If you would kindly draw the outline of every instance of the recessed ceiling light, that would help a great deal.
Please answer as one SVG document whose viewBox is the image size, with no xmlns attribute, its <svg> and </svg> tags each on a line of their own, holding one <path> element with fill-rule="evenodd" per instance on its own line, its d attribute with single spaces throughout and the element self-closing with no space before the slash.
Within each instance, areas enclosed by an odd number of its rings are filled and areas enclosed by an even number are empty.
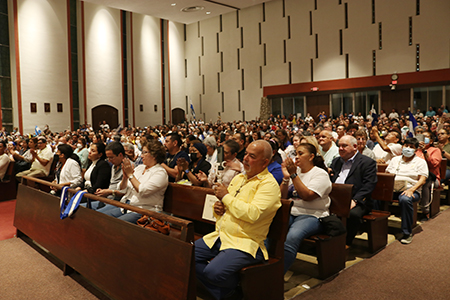
<svg viewBox="0 0 450 300">
<path fill-rule="evenodd" d="M 212 13 L 208 11 L 205 13 L 208 14 L 208 15 Z"/>
<path fill-rule="evenodd" d="M 183 12 L 195 12 L 203 10 L 205 8 L 202 6 L 192 6 L 188 7 L 185 7 L 180 10 Z"/>
<path fill-rule="evenodd" d="M 171 6 L 176 6 L 176 3 L 172 3 Z"/>
</svg>

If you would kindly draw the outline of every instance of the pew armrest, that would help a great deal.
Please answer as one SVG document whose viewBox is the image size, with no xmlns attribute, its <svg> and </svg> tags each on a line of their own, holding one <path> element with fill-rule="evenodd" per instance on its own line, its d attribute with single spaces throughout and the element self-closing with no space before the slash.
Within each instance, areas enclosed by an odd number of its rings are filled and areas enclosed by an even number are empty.
<svg viewBox="0 0 450 300">
<path fill-rule="evenodd" d="M 270 299 L 279 300 L 283 299 L 284 287 L 283 270 L 284 268 L 282 259 L 269 258 L 268 262 L 254 265 L 244 268 L 240 272 L 242 290 L 245 297 L 245 299 Z"/>
</svg>

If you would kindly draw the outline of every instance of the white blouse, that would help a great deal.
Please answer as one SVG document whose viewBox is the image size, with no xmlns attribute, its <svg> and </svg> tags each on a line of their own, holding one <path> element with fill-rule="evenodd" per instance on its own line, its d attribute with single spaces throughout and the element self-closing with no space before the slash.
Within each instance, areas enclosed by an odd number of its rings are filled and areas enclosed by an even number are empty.
<svg viewBox="0 0 450 300">
<path fill-rule="evenodd" d="M 70 188 L 74 188 L 78 187 L 82 185 L 83 179 L 81 173 L 81 168 L 79 164 L 74 159 L 70 158 L 68 158 L 65 163 L 61 170 L 59 183 L 65 183 L 70 182 Z"/>
<path fill-rule="evenodd" d="M 129 179 L 128 181 L 125 194 L 120 201 L 124 203 L 130 199 L 130 204 L 144 209 L 155 210 L 155 205 L 163 207 L 164 196 L 168 183 L 168 175 L 164 168 L 159 163 L 150 168 L 145 170 L 146 166 L 142 164 L 136 167 L 133 174 L 140 183 L 139 186 L 139 193 L 135 190 Z"/>
</svg>

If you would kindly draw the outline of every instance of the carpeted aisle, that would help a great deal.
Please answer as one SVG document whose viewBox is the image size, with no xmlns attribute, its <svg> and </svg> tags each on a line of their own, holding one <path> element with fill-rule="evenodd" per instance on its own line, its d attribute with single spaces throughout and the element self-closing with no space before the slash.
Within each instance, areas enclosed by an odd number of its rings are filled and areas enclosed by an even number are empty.
<svg viewBox="0 0 450 300">
<path fill-rule="evenodd" d="M 449 299 L 450 257 L 449 251 L 450 247 L 450 233 L 448 229 L 450 222 L 450 210 L 446 210 L 434 219 L 422 224 L 422 231 L 415 235 L 412 243 L 408 245 L 402 245 L 398 240 L 376 255 L 344 270 L 335 279 L 320 286 L 297 296 L 294 300 L 315 299 L 344 299 L 348 300 L 353 299 L 398 299 Z"/>
<path fill-rule="evenodd" d="M 1 201 L 0 204 L 0 241 L 11 238 L 15 235 L 16 231 L 16 229 L 13 225 L 15 206 L 16 200 L 11 200 L 9 201 Z"/>
<path fill-rule="evenodd" d="M 84 299 L 99 299 L 92 294 L 69 276 L 63 276 L 62 270 L 57 267 L 25 242 L 17 238 L 0 241 L 0 299 L 28 300 L 33 299 L 39 300 L 43 299 L 47 300 Z"/>
</svg>

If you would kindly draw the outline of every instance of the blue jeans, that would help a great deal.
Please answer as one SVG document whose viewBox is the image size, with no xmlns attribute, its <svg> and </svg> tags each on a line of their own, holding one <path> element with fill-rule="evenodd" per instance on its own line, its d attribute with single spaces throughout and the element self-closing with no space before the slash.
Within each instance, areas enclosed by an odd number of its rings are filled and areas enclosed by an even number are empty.
<svg viewBox="0 0 450 300">
<path fill-rule="evenodd" d="M 289 222 L 289 230 L 286 239 L 284 249 L 284 270 L 285 274 L 287 271 L 294 262 L 300 245 L 303 239 L 311 235 L 319 233 L 321 230 L 321 224 L 318 218 L 314 216 L 308 215 L 291 216 Z"/>
<path fill-rule="evenodd" d="M 100 212 L 113 217 L 126 221 L 131 223 L 136 224 L 137 220 L 141 218 L 142 216 L 143 215 L 133 212 L 131 212 L 123 213 L 120 207 L 117 207 L 113 205 L 107 204 L 102 208 L 97 210 L 97 212 Z"/>
<path fill-rule="evenodd" d="M 405 195 L 401 195 L 401 193 L 394 193 L 394 199 L 398 199 L 401 210 L 401 227 L 403 234 L 408 235 L 412 234 L 413 215 L 414 213 L 413 202 L 416 202 L 420 200 L 420 195 L 418 192 L 414 192 L 412 197 L 409 197 Z"/>
<path fill-rule="evenodd" d="M 445 178 L 443 178 L 441 179 L 441 183 L 442 183 L 449 180 L 450 178 L 450 169 L 446 169 Z"/>
<path fill-rule="evenodd" d="M 195 242 L 195 252 L 196 274 L 198 279 L 209 291 L 216 299 L 221 299 L 235 290 L 239 282 L 239 270 L 247 266 L 255 264 L 264 261 L 264 257 L 261 249 L 258 250 L 255 259 L 251 254 L 235 249 L 225 249 L 220 251 L 221 242 L 219 237 L 211 249 L 209 248 L 201 238 Z"/>
<path fill-rule="evenodd" d="M 100 209 L 98 208 L 101 204 L 101 207 L 99 208 L 102 208 L 106 206 L 102 204 L 104 203 L 100 201 L 91 201 L 91 208 L 92 210 L 96 210 Z M 87 207 L 87 203 L 83 203 L 81 204 L 80 205 L 80 206 Z"/>
</svg>

